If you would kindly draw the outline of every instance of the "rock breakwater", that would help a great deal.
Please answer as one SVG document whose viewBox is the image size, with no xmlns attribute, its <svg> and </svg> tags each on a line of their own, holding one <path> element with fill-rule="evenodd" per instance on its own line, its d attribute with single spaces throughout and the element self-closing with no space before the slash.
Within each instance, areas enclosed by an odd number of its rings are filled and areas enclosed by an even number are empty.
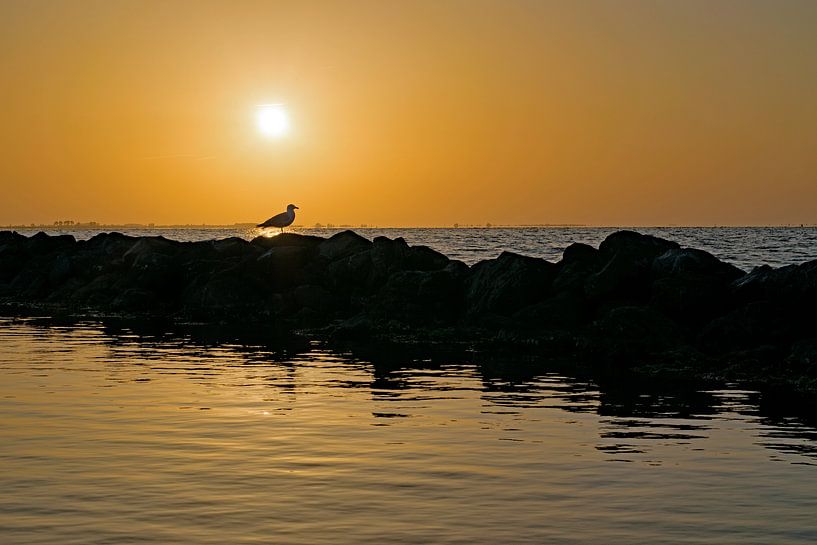
<svg viewBox="0 0 817 545">
<path fill-rule="evenodd" d="M 71 236 L 23 235 L 5 230 L 0 233 L 0 302 L 7 312 L 152 317 L 220 323 L 268 324 L 270 328 L 307 330 L 338 340 L 420 340 L 545 353 L 559 357 L 664 371 L 704 373 L 784 382 L 801 390 L 817 390 L 817 261 L 777 268 L 764 266 L 747 273 L 699 249 L 683 248 L 671 241 L 626 230 L 611 234 L 596 248 L 580 243 L 569 245 L 558 263 L 507 252 L 469 267 L 426 246 L 410 246 L 402 239 L 375 238 L 372 242 L 349 230 L 328 238 L 288 234 L 248 241 L 237 238 L 199 242 L 180 242 L 158 237 L 134 237 L 107 232 L 79 242 Z"/>
</svg>

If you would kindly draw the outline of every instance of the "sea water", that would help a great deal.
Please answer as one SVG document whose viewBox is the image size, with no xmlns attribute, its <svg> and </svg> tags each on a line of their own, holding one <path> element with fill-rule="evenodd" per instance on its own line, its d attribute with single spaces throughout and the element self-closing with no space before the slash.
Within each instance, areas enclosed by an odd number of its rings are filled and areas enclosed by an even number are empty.
<svg viewBox="0 0 817 545">
<path fill-rule="evenodd" d="M 763 394 L 735 384 L 644 383 L 622 376 L 613 380 L 581 375 L 540 360 L 479 361 L 476 356 L 435 359 L 338 353 L 315 341 L 249 343 L 210 340 L 191 332 L 165 332 L 92 322 L 61 325 L 29 319 L 4 319 L 0 321 L 0 543 L 5 544 L 440 544 L 813 544 L 817 536 L 817 430 L 805 419 L 771 407 Z"/>
</svg>

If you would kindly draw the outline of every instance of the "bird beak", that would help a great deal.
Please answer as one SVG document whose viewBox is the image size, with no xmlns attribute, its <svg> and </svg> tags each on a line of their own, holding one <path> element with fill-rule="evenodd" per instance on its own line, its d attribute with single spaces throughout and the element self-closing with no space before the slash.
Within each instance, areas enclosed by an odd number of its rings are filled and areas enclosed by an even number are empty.
<svg viewBox="0 0 817 545">
<path fill-rule="evenodd" d="M 299 207 L 295 206 L 294 205 L 294 209 L 299 209 Z"/>
</svg>

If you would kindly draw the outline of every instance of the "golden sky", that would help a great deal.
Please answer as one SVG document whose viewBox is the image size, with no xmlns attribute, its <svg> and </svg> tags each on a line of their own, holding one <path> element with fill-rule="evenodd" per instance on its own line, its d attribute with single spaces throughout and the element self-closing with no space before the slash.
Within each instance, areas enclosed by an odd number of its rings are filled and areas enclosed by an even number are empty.
<svg viewBox="0 0 817 545">
<path fill-rule="evenodd" d="M 603 225 L 679 225 L 817 223 L 817 1 L 778 0 L 525 1 L 521 0 L 276 2 L 246 1 L 3 0 L 0 4 L 0 224 L 61 221 L 223 223 L 260 221 L 294 203 L 301 207 L 297 223 L 367 223 L 381 226 L 560 223 Z M 292 129 L 279 140 L 260 135 L 254 118 L 258 104 L 283 103 Z"/>
</svg>

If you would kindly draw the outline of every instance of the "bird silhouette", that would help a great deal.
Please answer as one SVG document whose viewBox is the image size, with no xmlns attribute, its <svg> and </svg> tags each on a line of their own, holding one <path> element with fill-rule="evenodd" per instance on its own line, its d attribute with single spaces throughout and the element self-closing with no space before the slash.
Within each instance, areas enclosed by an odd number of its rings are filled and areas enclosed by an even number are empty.
<svg viewBox="0 0 817 545">
<path fill-rule="evenodd" d="M 272 217 L 262 223 L 256 226 L 261 228 L 272 227 L 276 227 L 280 228 L 283 234 L 283 228 L 292 224 L 295 218 L 295 210 L 299 208 L 293 204 L 289 204 L 286 211 Z"/>
</svg>

